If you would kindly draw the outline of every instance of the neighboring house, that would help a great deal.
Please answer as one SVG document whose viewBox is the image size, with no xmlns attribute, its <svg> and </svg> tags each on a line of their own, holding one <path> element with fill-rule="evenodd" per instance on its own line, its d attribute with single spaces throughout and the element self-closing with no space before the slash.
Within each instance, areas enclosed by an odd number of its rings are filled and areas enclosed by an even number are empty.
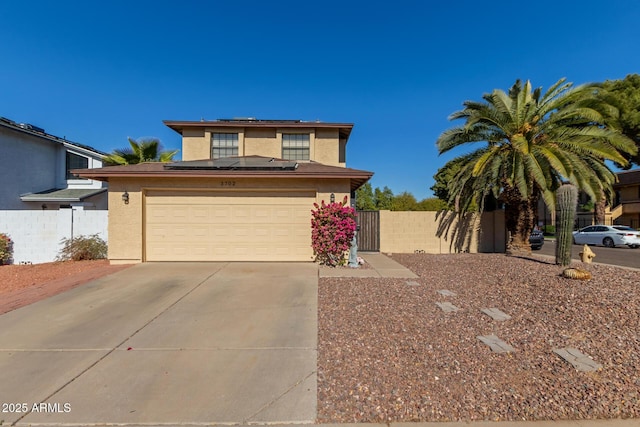
<svg viewBox="0 0 640 427">
<path fill-rule="evenodd" d="M 637 229 L 640 229 L 640 169 L 628 171 L 618 173 L 618 182 L 614 186 L 617 198 L 617 205 L 611 211 L 616 224 L 621 224 L 630 226 Z"/>
<path fill-rule="evenodd" d="M 43 129 L 30 124 L 18 123 L 0 116 L 0 174 L 3 184 L 0 188 L 0 210 L 18 210 L 55 209 L 66 208 L 107 210 L 106 183 L 75 176 L 69 171 L 81 168 L 100 168 L 105 154 L 90 147 L 72 142 L 46 133 Z"/>
<path fill-rule="evenodd" d="M 613 185 L 616 195 L 616 199 L 613 207 L 607 207 L 605 211 L 605 225 L 610 225 L 617 224 L 630 226 L 640 230 L 640 169 L 636 169 L 617 173 L 618 182 Z M 589 201 L 589 197 L 584 193 L 580 193 L 578 203 L 576 226 L 578 228 L 595 224 L 596 220 L 593 210 L 584 210 L 580 207 L 586 205 Z M 539 225 L 555 225 L 555 221 L 556 213 L 549 211 L 543 201 L 539 201 L 538 211 Z"/>
<path fill-rule="evenodd" d="M 182 161 L 171 163 L 148 163 L 76 171 L 81 177 L 109 182 L 109 258 L 112 263 L 124 263 L 154 261 L 311 261 L 313 255 L 311 247 L 311 212 L 316 202 L 347 199 L 374 174 L 370 172 L 346 168 L 346 146 L 353 124 L 276 120 L 233 119 L 209 121 L 164 121 L 166 125 L 182 135 Z"/>
<path fill-rule="evenodd" d="M 108 194 L 105 182 L 78 177 L 71 173 L 72 168 L 100 168 L 105 154 L 90 147 L 48 134 L 45 130 L 30 124 L 18 123 L 0 116 L 0 179 L 3 184 L 0 188 L 0 232 L 9 234 L 13 242 L 13 263 L 41 263 L 54 261 L 59 253 L 63 240 L 83 235 L 98 234 L 102 239 L 107 239 Z"/>
</svg>

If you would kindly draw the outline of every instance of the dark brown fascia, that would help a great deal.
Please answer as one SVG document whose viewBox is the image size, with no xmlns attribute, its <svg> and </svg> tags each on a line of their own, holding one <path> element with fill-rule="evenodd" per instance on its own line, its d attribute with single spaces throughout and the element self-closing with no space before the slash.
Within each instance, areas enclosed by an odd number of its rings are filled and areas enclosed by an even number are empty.
<svg viewBox="0 0 640 427">
<path fill-rule="evenodd" d="M 182 130 L 186 128 L 205 128 L 209 127 L 228 128 L 311 128 L 338 129 L 343 137 L 348 139 L 354 125 L 353 123 L 339 123 L 317 122 L 310 121 L 306 122 L 270 121 L 267 120 L 259 121 L 180 121 L 163 120 L 163 124 L 182 135 Z"/>
<path fill-rule="evenodd" d="M 283 172 L 265 171 L 242 172 L 234 171 L 190 171 L 178 170 L 169 172 L 162 170 L 155 171 L 151 170 L 147 171 L 106 171 L 102 168 L 86 169 L 72 170 L 71 172 L 83 178 L 85 178 L 108 182 L 110 178 L 260 178 L 313 179 L 347 179 L 351 180 L 351 186 L 353 191 L 366 182 L 373 176 L 373 172 L 361 171 L 347 173 L 341 172 L 332 173 L 322 172 L 301 172 L 281 171 Z"/>
</svg>

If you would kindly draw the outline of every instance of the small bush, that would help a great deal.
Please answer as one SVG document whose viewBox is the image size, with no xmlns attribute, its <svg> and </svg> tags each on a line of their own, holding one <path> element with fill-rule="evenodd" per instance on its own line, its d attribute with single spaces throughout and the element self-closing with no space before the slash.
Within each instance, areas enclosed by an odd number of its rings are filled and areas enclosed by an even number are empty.
<svg viewBox="0 0 640 427">
<path fill-rule="evenodd" d="M 63 261 L 71 260 L 75 261 L 88 260 L 105 259 L 107 256 L 107 243 L 97 235 L 97 234 L 86 236 L 81 236 L 69 239 L 62 239 L 63 248 L 60 251 L 56 260 Z"/>
<path fill-rule="evenodd" d="M 0 265 L 11 264 L 13 260 L 13 242 L 9 236 L 4 233 L 0 233 Z"/>
</svg>

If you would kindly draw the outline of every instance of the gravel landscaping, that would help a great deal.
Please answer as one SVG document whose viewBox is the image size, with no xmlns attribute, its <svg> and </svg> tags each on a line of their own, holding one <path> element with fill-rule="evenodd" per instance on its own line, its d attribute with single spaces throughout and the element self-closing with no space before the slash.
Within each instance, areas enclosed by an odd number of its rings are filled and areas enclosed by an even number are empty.
<svg viewBox="0 0 640 427">
<path fill-rule="evenodd" d="M 354 422 L 582 419 L 640 417 L 640 272 L 602 265 L 587 265 L 595 278 L 587 282 L 560 278 L 561 268 L 542 258 L 525 259 L 496 254 L 471 254 L 437 255 L 418 254 L 392 256 L 419 276 L 419 286 L 409 286 L 406 279 L 321 278 L 319 284 L 318 397 L 318 422 Z M 568 346 L 592 357 L 603 368 L 594 372 L 580 372 L 552 351 Z M 515 348 L 514 352 L 497 354 L 476 338 L 493 334 Z M 496 321 L 480 311 L 484 308 L 497 308 L 512 317 L 504 321 Z M 445 314 L 435 303 L 449 301 L 461 310 Z M 444 296 L 436 292 L 442 289 L 453 291 L 457 296 Z"/>
<path fill-rule="evenodd" d="M 106 275 L 114 273 L 130 266 L 131 265 L 110 265 L 108 260 L 94 260 L 92 261 L 73 261 L 55 262 L 31 265 L 8 265 L 0 266 L 0 314 L 22 307 L 73 288 Z"/>
</svg>

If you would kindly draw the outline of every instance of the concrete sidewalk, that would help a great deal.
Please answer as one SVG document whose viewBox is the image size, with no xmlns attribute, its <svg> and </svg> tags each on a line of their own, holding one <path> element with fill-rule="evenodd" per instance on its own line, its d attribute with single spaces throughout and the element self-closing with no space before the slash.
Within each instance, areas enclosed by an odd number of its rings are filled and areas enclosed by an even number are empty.
<svg viewBox="0 0 640 427">
<path fill-rule="evenodd" d="M 371 268 L 341 268 L 319 267 L 319 277 L 323 278 L 334 277 L 378 278 L 417 278 L 418 276 L 402 265 L 381 253 L 358 253 Z"/>
<path fill-rule="evenodd" d="M 320 424 L 307 423 L 303 424 L 262 424 L 258 423 L 244 424 L 189 423 L 162 423 L 154 424 L 150 423 L 116 424 L 120 427 L 190 427 L 216 426 L 225 427 L 233 426 L 238 427 L 306 427 L 313 425 L 320 427 L 639 427 L 640 419 L 612 419 L 610 420 L 560 420 L 538 421 L 488 421 L 434 422 L 401 422 L 377 423 Z M 45 427 L 83 426 L 92 427 L 102 426 L 106 424 L 75 424 L 39 423 L 32 426 Z M 19 422 L 18 426 L 26 425 Z"/>
</svg>

